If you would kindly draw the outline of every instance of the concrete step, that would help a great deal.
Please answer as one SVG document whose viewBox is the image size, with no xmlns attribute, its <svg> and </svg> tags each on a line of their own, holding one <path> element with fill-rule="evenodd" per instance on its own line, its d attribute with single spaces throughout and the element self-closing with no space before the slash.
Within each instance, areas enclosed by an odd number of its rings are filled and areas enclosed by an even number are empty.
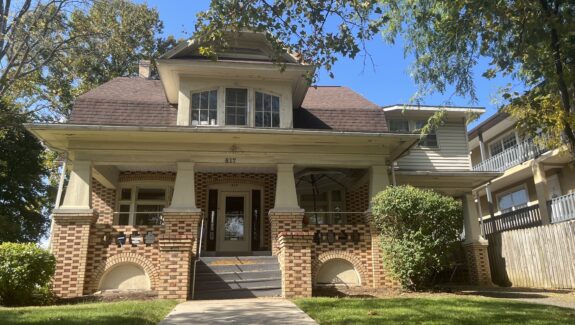
<svg viewBox="0 0 575 325">
<path fill-rule="evenodd" d="M 230 280 L 200 281 L 196 280 L 196 292 L 201 291 L 207 291 L 225 289 L 256 289 L 262 287 L 281 287 L 281 277 L 274 278 L 268 278 L 249 280 Z"/>
<path fill-rule="evenodd" d="M 244 298 L 267 297 L 277 297 L 281 296 L 281 287 L 258 287 L 260 288 L 244 289 L 226 289 L 218 290 L 200 291 L 196 291 L 194 298 L 195 300 L 222 299 L 235 299 Z"/>
<path fill-rule="evenodd" d="M 198 273 L 196 280 L 197 282 L 214 281 L 219 281 L 242 280 L 251 280 L 273 278 L 281 278 L 281 272 L 278 268 L 278 270 L 266 271 L 239 272 L 232 272 L 224 273 L 226 272 L 214 273 Z"/>
<path fill-rule="evenodd" d="M 212 263 L 208 265 L 201 262 L 198 262 L 196 269 L 196 274 L 213 274 L 238 272 L 253 272 L 272 271 L 279 270 L 279 263 L 264 263 L 242 264 L 229 264 L 219 265 Z"/>
</svg>

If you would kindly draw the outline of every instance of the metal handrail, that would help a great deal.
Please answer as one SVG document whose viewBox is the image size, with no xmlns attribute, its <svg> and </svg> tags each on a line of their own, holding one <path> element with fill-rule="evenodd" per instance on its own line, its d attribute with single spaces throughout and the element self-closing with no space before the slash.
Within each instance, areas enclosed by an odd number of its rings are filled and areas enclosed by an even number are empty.
<svg viewBox="0 0 575 325">
<path fill-rule="evenodd" d="M 321 215 L 331 217 L 332 215 L 336 215 L 343 216 L 344 218 L 343 222 L 340 224 L 345 224 L 347 221 L 347 216 L 352 215 L 365 215 L 365 212 L 361 212 L 335 211 L 308 211 L 304 212 L 305 217 L 306 216 L 314 216 L 315 218 L 315 223 L 310 222 L 310 225 L 321 225 L 318 221 L 317 215 Z M 325 224 L 334 224 L 333 223 L 326 223 L 322 223 Z"/>
<path fill-rule="evenodd" d="M 199 242 L 196 255 L 196 259 L 194 260 L 193 275 L 192 283 L 191 298 L 193 301 L 195 294 L 196 273 L 197 263 L 201 257 L 202 245 L 203 241 L 204 225 L 204 217 L 202 216 L 201 224 L 200 227 L 200 231 Z"/>
</svg>

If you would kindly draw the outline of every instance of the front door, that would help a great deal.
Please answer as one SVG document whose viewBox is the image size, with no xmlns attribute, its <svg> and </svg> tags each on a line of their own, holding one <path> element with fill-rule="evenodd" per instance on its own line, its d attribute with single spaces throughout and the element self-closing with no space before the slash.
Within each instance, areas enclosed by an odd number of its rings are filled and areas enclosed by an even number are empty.
<svg viewBox="0 0 575 325">
<path fill-rule="evenodd" d="M 222 191 L 220 197 L 219 216 L 217 219 L 218 238 L 217 243 L 217 250 L 229 252 L 245 252 L 250 251 L 251 236 L 250 235 L 251 224 L 250 211 L 250 192 L 226 192 Z"/>
</svg>

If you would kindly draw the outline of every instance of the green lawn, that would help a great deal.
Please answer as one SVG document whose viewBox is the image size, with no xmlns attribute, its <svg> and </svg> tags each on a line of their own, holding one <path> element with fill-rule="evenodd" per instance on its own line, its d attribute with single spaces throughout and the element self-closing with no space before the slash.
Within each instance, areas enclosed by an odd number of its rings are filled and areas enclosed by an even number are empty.
<svg viewBox="0 0 575 325">
<path fill-rule="evenodd" d="M 327 324 L 484 324 L 575 324 L 575 310 L 489 298 L 449 297 L 422 298 L 359 299 L 355 298 L 317 298 L 301 299 L 294 301 L 300 308 L 322 325 Z"/>
<path fill-rule="evenodd" d="M 124 325 L 133 324 L 143 325 L 156 324 L 161 320 L 173 309 L 177 302 L 168 300 L 150 300 L 148 301 L 126 301 L 103 303 L 85 303 L 73 305 L 64 305 L 41 307 L 0 308 L 0 324 L 43 324 L 75 325 L 84 324 L 120 324 Z"/>
</svg>

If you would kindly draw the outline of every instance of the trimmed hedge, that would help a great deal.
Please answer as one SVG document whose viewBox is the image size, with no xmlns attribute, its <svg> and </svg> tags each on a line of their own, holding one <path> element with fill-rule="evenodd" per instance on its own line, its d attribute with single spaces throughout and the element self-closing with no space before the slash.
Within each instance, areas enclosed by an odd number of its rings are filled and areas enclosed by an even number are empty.
<svg viewBox="0 0 575 325">
<path fill-rule="evenodd" d="M 410 186 L 392 186 L 377 194 L 372 201 L 372 210 L 374 221 L 381 234 L 381 242 L 384 253 L 384 264 L 401 283 L 404 288 L 411 289 L 422 289 L 431 285 L 435 274 L 449 268 L 452 253 L 458 244 L 462 227 L 463 211 L 460 202 L 450 197 L 442 195 L 430 190 L 421 189 Z"/>
<path fill-rule="evenodd" d="M 45 298 L 50 295 L 49 290 L 49 283 L 55 271 L 55 266 L 56 262 L 55 258 L 51 253 L 44 249 L 40 248 L 34 243 L 2 243 L 0 246 L 0 304 L 8 306 L 23 305 L 30 305 L 42 303 Z"/>
</svg>

